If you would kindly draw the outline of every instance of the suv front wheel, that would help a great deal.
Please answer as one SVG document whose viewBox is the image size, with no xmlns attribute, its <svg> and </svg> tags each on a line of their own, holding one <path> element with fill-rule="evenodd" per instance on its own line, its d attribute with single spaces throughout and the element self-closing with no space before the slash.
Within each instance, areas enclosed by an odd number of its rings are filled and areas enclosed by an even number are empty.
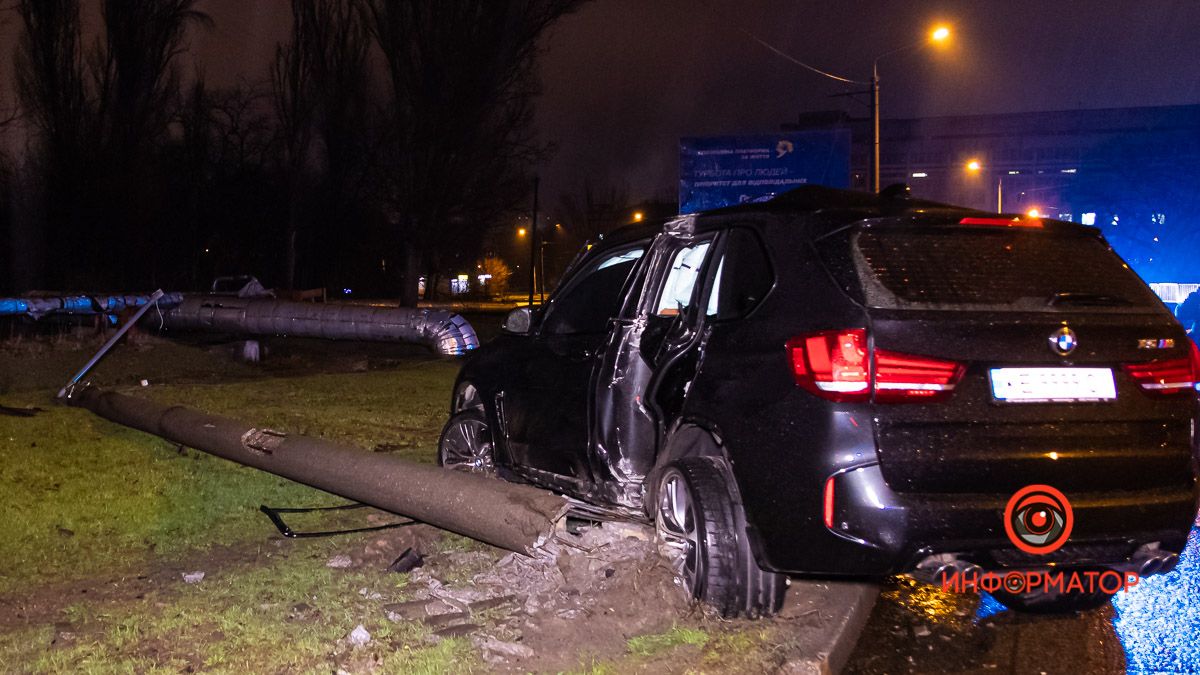
<svg viewBox="0 0 1200 675">
<path fill-rule="evenodd" d="M 783 575 L 762 570 L 755 560 L 746 536 L 744 514 L 739 500 L 735 499 L 732 482 L 719 459 L 707 457 L 694 457 L 675 461 L 664 468 L 657 482 L 655 520 L 660 545 L 685 589 L 692 597 L 711 605 L 723 616 L 771 616 L 780 609 L 788 579 Z"/>
<path fill-rule="evenodd" d="M 446 468 L 491 476 L 496 473 L 493 439 L 488 426 L 486 418 L 482 410 L 468 409 L 453 415 L 444 427 L 439 439 L 437 459 L 439 465 Z"/>
</svg>

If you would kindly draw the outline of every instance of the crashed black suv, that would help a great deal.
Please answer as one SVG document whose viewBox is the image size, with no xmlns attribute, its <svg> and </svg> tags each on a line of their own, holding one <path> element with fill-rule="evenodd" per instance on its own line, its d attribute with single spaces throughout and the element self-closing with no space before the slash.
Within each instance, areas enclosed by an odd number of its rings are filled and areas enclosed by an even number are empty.
<svg viewBox="0 0 1200 675">
<path fill-rule="evenodd" d="M 1172 568 L 1196 517 L 1196 385 L 1200 364 L 1194 344 L 1151 290 L 1115 255 L 1096 229 L 1066 222 L 996 215 L 910 199 L 903 190 L 880 196 L 810 187 L 751 204 L 619 230 L 583 252 L 540 310 L 516 309 L 505 321 L 505 334 L 478 350 L 462 367 L 438 453 L 441 464 L 535 484 L 572 496 L 597 514 L 653 519 L 689 591 L 727 614 L 767 615 L 778 609 L 789 574 L 867 576 L 982 570 L 1110 568 L 1147 574 Z M 1010 497 L 1030 484 L 1056 487 L 1074 507 L 1069 540 L 1051 554 L 1028 553 L 1015 547 L 1004 523 Z M 1042 509 L 1024 522 L 1032 531 L 1062 524 L 1061 513 Z M 1007 600 L 1016 607 L 1039 600 L 1033 593 Z"/>
</svg>

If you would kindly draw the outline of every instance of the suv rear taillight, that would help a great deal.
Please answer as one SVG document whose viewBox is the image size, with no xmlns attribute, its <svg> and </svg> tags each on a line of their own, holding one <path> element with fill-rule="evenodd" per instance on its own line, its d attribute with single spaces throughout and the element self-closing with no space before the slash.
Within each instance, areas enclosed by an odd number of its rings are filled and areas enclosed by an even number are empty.
<svg viewBox="0 0 1200 675">
<path fill-rule="evenodd" d="M 869 402 L 873 393 L 876 403 L 932 402 L 949 396 L 965 371 L 962 364 L 946 360 L 876 349 L 873 367 L 867 351 L 867 334 L 865 328 L 814 332 L 793 338 L 786 345 L 797 384 L 809 392 L 826 399 L 839 402 Z"/>
<path fill-rule="evenodd" d="M 1195 343 L 1189 340 L 1190 352 L 1189 357 L 1185 358 L 1159 360 L 1133 364 L 1125 364 L 1122 369 L 1148 394 L 1156 396 L 1169 396 L 1191 391 L 1195 391 L 1197 385 L 1200 381 L 1200 351 Z"/>
</svg>

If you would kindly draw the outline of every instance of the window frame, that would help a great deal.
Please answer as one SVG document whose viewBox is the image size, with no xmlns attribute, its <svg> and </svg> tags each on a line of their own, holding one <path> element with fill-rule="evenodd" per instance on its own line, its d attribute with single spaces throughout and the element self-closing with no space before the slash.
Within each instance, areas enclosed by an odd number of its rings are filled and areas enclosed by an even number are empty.
<svg viewBox="0 0 1200 675">
<path fill-rule="evenodd" d="M 653 239 L 641 239 L 620 244 L 597 252 L 581 261 L 577 268 L 564 283 L 559 285 L 539 310 L 536 336 L 577 336 L 596 335 L 596 333 L 574 332 L 550 332 L 546 330 L 547 325 L 557 311 L 562 307 L 562 303 L 583 280 L 592 274 L 600 271 L 603 262 L 635 250 L 642 250 L 642 255 L 636 259 L 630 273 L 622 283 L 619 295 L 621 302 L 616 316 L 606 318 L 606 323 L 614 318 L 619 317 L 632 281 L 638 277 L 640 271 L 652 254 Z"/>
<path fill-rule="evenodd" d="M 762 236 L 753 225 L 738 223 L 722 228 L 714 255 L 717 267 L 706 280 L 704 292 L 704 319 L 707 323 L 720 324 L 747 319 L 757 313 L 775 291 L 779 283 L 777 269 L 770 250 L 766 245 Z M 716 315 L 707 314 L 713 291 L 720 290 L 714 286 L 716 281 L 715 271 L 728 253 L 731 236 L 734 231 L 743 231 L 751 237 L 758 249 L 766 266 L 766 271 L 771 283 L 762 295 L 750 309 L 731 316 L 720 317 L 720 307 Z"/>
</svg>

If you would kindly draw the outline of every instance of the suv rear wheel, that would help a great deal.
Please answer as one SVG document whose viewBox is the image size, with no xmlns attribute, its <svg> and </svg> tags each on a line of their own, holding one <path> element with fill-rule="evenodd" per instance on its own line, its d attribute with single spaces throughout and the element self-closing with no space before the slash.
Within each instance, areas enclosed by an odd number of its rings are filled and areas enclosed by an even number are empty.
<svg viewBox="0 0 1200 675">
<path fill-rule="evenodd" d="M 437 456 L 439 465 L 447 468 L 488 475 L 494 475 L 496 471 L 493 438 L 482 410 L 470 409 L 454 414 L 444 427 L 439 439 Z"/>
<path fill-rule="evenodd" d="M 707 457 L 695 457 L 676 461 L 665 467 L 657 481 L 655 518 L 656 530 L 662 547 L 685 590 L 693 597 L 711 605 L 723 616 L 769 616 L 779 611 L 788 579 L 783 575 L 762 570 L 757 564 L 747 540 L 744 513 L 721 460 Z"/>
</svg>

